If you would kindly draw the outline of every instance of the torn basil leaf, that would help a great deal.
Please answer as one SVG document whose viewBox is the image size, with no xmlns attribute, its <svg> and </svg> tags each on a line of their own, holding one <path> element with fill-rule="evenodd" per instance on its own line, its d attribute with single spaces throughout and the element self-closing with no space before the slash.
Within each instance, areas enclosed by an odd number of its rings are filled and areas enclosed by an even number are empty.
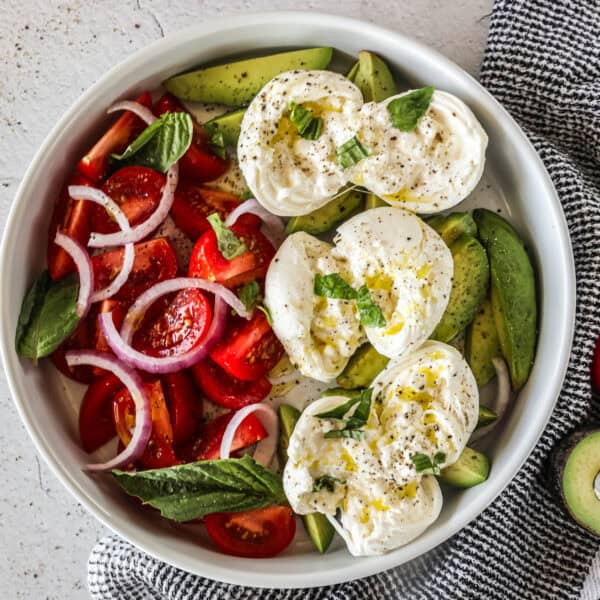
<svg viewBox="0 0 600 600">
<path fill-rule="evenodd" d="M 248 282 L 241 287 L 238 292 L 238 296 L 245 306 L 248 311 L 252 310 L 260 299 L 260 286 L 256 280 L 251 280 L 253 281 Z"/>
<path fill-rule="evenodd" d="M 337 273 L 333 273 L 325 275 L 316 274 L 314 279 L 313 290 L 315 295 L 325 297 L 336 299 L 355 299 L 357 294 L 355 290 Z"/>
<path fill-rule="evenodd" d="M 289 117 L 291 121 L 297 129 L 301 137 L 311 140 L 315 140 L 318 139 L 322 131 L 323 121 L 321 117 L 315 117 L 311 111 L 296 103 L 292 102 L 290 105 L 290 113 Z"/>
<path fill-rule="evenodd" d="M 394 127 L 406 132 L 413 131 L 416 127 L 420 118 L 426 113 L 430 105 L 435 88 L 431 85 L 411 92 L 393 100 L 387 104 L 387 109 Z"/>
<path fill-rule="evenodd" d="M 424 453 L 415 453 L 410 457 L 415 466 L 417 473 L 428 473 L 438 476 L 440 473 L 440 465 L 444 463 L 446 459 L 445 453 L 441 452 L 437 452 L 432 459 Z"/>
<path fill-rule="evenodd" d="M 357 292 L 356 300 L 359 311 L 360 321 L 363 326 L 370 327 L 383 327 L 387 324 L 385 318 L 380 308 L 373 300 L 369 290 L 364 284 Z"/>
<path fill-rule="evenodd" d="M 246 244 L 230 229 L 224 225 L 218 213 L 213 213 L 206 218 L 213 229 L 217 238 L 217 243 L 219 251 L 225 259 L 230 260 L 248 251 Z"/>
<path fill-rule="evenodd" d="M 335 484 L 338 483 L 342 485 L 346 483 L 346 481 L 329 475 L 323 475 L 314 480 L 312 492 L 318 492 L 325 488 L 328 492 L 333 492 L 335 488 Z"/>
<path fill-rule="evenodd" d="M 348 168 L 356 164 L 361 160 L 369 156 L 370 152 L 360 141 L 357 136 L 353 136 L 352 138 L 337 148 L 337 156 L 338 164 L 344 169 Z"/>
</svg>

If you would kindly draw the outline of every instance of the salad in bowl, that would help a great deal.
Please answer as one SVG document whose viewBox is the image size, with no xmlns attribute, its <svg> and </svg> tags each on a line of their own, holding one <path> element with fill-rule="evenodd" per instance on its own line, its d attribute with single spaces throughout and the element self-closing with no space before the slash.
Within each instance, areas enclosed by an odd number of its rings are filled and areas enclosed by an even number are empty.
<svg viewBox="0 0 600 600">
<path fill-rule="evenodd" d="M 463 100 L 433 86 L 400 91 L 386 63 L 374 53 L 363 51 L 347 74 L 329 70 L 333 48 L 315 47 L 211 66 L 171 77 L 160 88 L 106 107 L 117 118 L 64 177 L 64 189 L 54 208 L 48 236 L 47 268 L 33 283 L 23 301 L 16 336 L 16 353 L 33 362 L 48 357 L 64 376 L 86 385 L 79 409 L 79 439 L 89 456 L 89 476 L 109 478 L 145 510 L 157 510 L 166 519 L 203 528 L 218 550 L 234 556 L 264 558 L 277 555 L 292 543 L 300 520 L 318 552 L 326 552 L 336 535 L 354 556 L 380 555 L 413 541 L 437 520 L 446 490 L 485 485 L 491 464 L 482 450 L 506 416 L 513 395 L 526 383 L 534 361 L 537 335 L 536 275 L 522 241 L 508 220 L 490 209 L 452 210 L 472 194 L 483 174 L 488 136 Z"/>
</svg>

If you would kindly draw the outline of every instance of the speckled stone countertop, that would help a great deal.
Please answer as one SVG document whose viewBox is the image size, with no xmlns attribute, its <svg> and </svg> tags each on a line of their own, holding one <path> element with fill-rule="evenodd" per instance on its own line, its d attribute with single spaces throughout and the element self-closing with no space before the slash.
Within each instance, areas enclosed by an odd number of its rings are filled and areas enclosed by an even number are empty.
<svg viewBox="0 0 600 600">
<path fill-rule="evenodd" d="M 477 74 L 484 46 L 492 0 L 395 0 L 346 0 L 341 8 L 327 0 L 310 0 L 300 3 L 289 0 L 236 0 L 223 3 L 200 0 L 95 0 L 2 0 L 2 18 L 0 22 L 0 225 L 2 229 L 19 182 L 29 162 L 54 123 L 82 92 L 108 69 L 152 41 L 206 18 L 252 11 L 299 9 L 337 13 L 374 22 L 415 38 L 440 51 L 471 73 Z M 107 531 L 70 497 L 38 457 L 18 416 L 3 374 L 0 378 L 0 447 L 2 451 L 2 482 L 0 498 L 0 596 L 5 599 L 66 600 L 88 598 L 86 587 L 86 562 L 91 546 Z"/>
</svg>

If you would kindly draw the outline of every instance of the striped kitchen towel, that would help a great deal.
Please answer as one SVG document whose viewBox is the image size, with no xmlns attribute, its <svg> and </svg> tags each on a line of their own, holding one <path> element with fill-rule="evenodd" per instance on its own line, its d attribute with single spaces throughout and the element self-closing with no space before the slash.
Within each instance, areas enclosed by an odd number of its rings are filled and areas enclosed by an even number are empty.
<svg viewBox="0 0 600 600">
<path fill-rule="evenodd" d="M 222 599 L 385 599 L 552 599 L 579 598 L 598 542 L 564 516 L 550 490 L 545 475 L 549 453 L 559 439 L 580 423 L 600 418 L 600 406 L 592 404 L 588 371 L 594 342 L 600 327 L 600 2 L 592 0 L 496 0 L 492 16 L 488 44 L 481 71 L 481 81 L 515 117 L 531 139 L 550 173 L 567 217 L 575 257 L 578 290 L 575 341 L 566 380 L 554 414 L 530 458 L 501 496 L 477 519 L 436 550 L 402 567 L 362 580 L 329 587 L 306 590 L 258 590 L 222 584 L 182 572 L 147 556 L 117 536 L 109 536 L 96 545 L 89 560 L 89 587 L 94 600 L 187 600 L 199 598 Z M 586 598 L 600 598 L 600 590 L 594 591 L 592 576 L 586 585 Z"/>
</svg>

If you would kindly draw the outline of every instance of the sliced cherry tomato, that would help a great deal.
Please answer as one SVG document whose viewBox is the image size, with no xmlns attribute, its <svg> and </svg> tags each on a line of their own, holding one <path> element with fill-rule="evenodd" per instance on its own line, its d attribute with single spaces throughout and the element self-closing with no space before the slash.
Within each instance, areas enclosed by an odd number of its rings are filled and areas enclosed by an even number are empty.
<svg viewBox="0 0 600 600">
<path fill-rule="evenodd" d="M 113 320 L 118 331 L 120 329 L 128 308 L 128 304 L 113 300 L 108 299 L 101 302 L 97 310 L 98 317 L 101 313 L 112 312 Z M 97 351 L 113 353 L 107 341 L 102 332 L 98 318 L 96 316 L 95 321 L 93 339 L 93 346 Z M 108 372 L 98 367 L 93 367 L 92 371 L 95 377 L 102 376 Z"/>
<path fill-rule="evenodd" d="M 158 238 L 135 244 L 135 258 L 132 271 L 125 285 L 114 295 L 112 299 L 131 303 L 142 293 L 151 286 L 160 281 L 174 277 L 178 268 L 176 256 L 172 247 L 166 238 Z M 107 286 L 120 271 L 124 253 L 123 248 L 92 257 L 96 290 Z"/>
<path fill-rule="evenodd" d="M 280 553 L 291 543 L 296 531 L 296 520 L 292 511 L 289 507 L 275 505 L 264 508 L 234 513 L 214 513 L 205 516 L 204 520 L 207 532 L 211 539 L 220 550 L 229 555 L 251 558 L 265 558 L 274 556 Z"/>
<path fill-rule="evenodd" d="M 225 429 L 235 413 L 231 412 L 214 419 L 202 425 L 200 429 L 200 436 L 195 442 L 182 450 L 181 455 L 188 462 L 217 459 L 220 457 L 220 447 Z M 266 438 L 268 434 L 259 419 L 253 414 L 249 414 L 242 422 L 236 431 L 232 440 L 231 453 L 236 452 Z"/>
<path fill-rule="evenodd" d="M 192 373 L 198 385 L 209 399 L 214 403 L 227 408 L 238 409 L 250 404 L 259 402 L 269 395 L 273 386 L 265 376 L 255 381 L 243 381 L 229 375 L 210 359 L 206 359 L 192 367 Z"/>
<path fill-rule="evenodd" d="M 173 431 L 168 410 L 160 380 L 144 383 L 145 390 L 149 394 L 152 414 L 152 434 L 145 450 L 139 461 L 146 469 L 170 467 L 178 462 L 173 449 Z M 114 397 L 113 406 L 114 425 L 120 440 L 126 446 L 131 440 L 131 432 L 135 425 L 135 406 L 128 389 L 123 389 Z"/>
<path fill-rule="evenodd" d="M 130 224 L 135 225 L 144 221 L 152 214 L 160 202 L 162 190 L 165 183 L 165 176 L 155 170 L 141 166 L 128 166 L 120 169 L 110 176 L 102 186 L 102 190 L 119 205 L 127 217 Z M 92 231 L 103 233 L 112 233 L 120 230 L 118 224 L 108 213 L 104 207 L 95 204 L 92 219 Z"/>
<path fill-rule="evenodd" d="M 210 150 L 208 135 L 192 116 L 194 132 L 191 146 L 179 161 L 180 172 L 185 177 L 201 182 L 211 181 L 221 176 L 228 169 L 228 161 L 220 158 Z M 165 94 L 155 103 L 154 111 L 158 116 L 168 112 L 189 112 L 176 98 L 169 94 Z"/>
<path fill-rule="evenodd" d="M 249 251 L 230 260 L 224 258 L 218 248 L 216 235 L 212 229 L 204 233 L 197 241 L 192 252 L 188 270 L 189 276 L 202 278 L 219 282 L 228 287 L 235 287 L 266 275 L 269 264 L 275 253 L 274 248 L 259 230 L 254 215 L 242 215 L 230 229 L 245 242 Z"/>
<path fill-rule="evenodd" d="M 203 412 L 203 400 L 190 374 L 185 370 L 164 375 L 162 379 L 163 389 L 165 395 L 173 429 L 173 441 L 176 446 L 186 444 L 194 435 L 200 426 Z"/>
<path fill-rule="evenodd" d="M 77 166 L 78 171 L 92 181 L 98 183 L 104 179 L 109 171 L 110 164 L 109 160 L 110 154 L 123 152 L 126 148 L 146 127 L 146 123 L 131 112 L 125 111 L 118 119 L 79 162 Z M 135 101 L 151 109 L 151 95 L 145 92 Z"/>
<path fill-rule="evenodd" d="M 58 229 L 76 240 L 83 245 L 87 245 L 91 229 L 91 221 L 94 205 L 88 201 L 72 199 L 68 193 L 68 186 L 73 185 L 93 186 L 91 182 L 78 174 L 70 177 L 55 206 L 48 233 L 47 261 L 49 274 L 53 280 L 59 280 L 76 269 L 73 261 L 66 251 L 53 242 Z"/>
<path fill-rule="evenodd" d="M 592 381 L 592 388 L 595 393 L 600 395 L 600 336 L 596 342 L 593 358 L 592 365 L 591 375 Z"/>
<path fill-rule="evenodd" d="M 264 313 L 256 310 L 254 316 L 249 320 L 238 319 L 224 337 L 210 353 L 211 359 L 232 376 L 244 381 L 255 381 L 265 376 L 277 363 L 283 355 L 284 351 L 283 347 L 271 328 Z"/>
<path fill-rule="evenodd" d="M 224 220 L 229 212 L 235 209 L 240 203 L 240 199 L 233 195 L 211 188 L 201 186 L 189 181 L 181 181 L 176 189 L 174 202 L 171 210 L 171 214 L 177 226 L 187 235 L 194 240 L 211 228 L 206 217 L 215 212 Z"/>
<path fill-rule="evenodd" d="M 73 367 L 68 366 L 65 359 L 66 352 L 70 350 L 75 350 L 88 349 L 93 347 L 97 315 L 97 308 L 93 305 L 91 310 L 87 317 L 81 321 L 73 334 L 59 346 L 59 348 L 52 353 L 51 359 L 55 366 L 60 370 L 63 375 L 81 383 L 90 384 L 95 377 L 93 367 L 85 365 Z"/>
<path fill-rule="evenodd" d="M 133 346 L 146 354 L 157 357 L 174 356 L 188 351 L 200 344 L 207 331 L 211 321 L 211 310 L 209 302 L 203 292 L 197 289 L 190 288 L 178 292 L 165 309 L 155 319 L 152 314 L 145 318 L 133 337 Z"/>
<path fill-rule="evenodd" d="M 112 415 L 112 401 L 116 394 L 125 389 L 121 381 L 114 374 L 109 374 L 94 381 L 88 388 L 83 398 L 79 414 L 79 430 L 81 443 L 85 451 L 89 453 L 94 451 L 115 437 L 116 431 Z"/>
</svg>

